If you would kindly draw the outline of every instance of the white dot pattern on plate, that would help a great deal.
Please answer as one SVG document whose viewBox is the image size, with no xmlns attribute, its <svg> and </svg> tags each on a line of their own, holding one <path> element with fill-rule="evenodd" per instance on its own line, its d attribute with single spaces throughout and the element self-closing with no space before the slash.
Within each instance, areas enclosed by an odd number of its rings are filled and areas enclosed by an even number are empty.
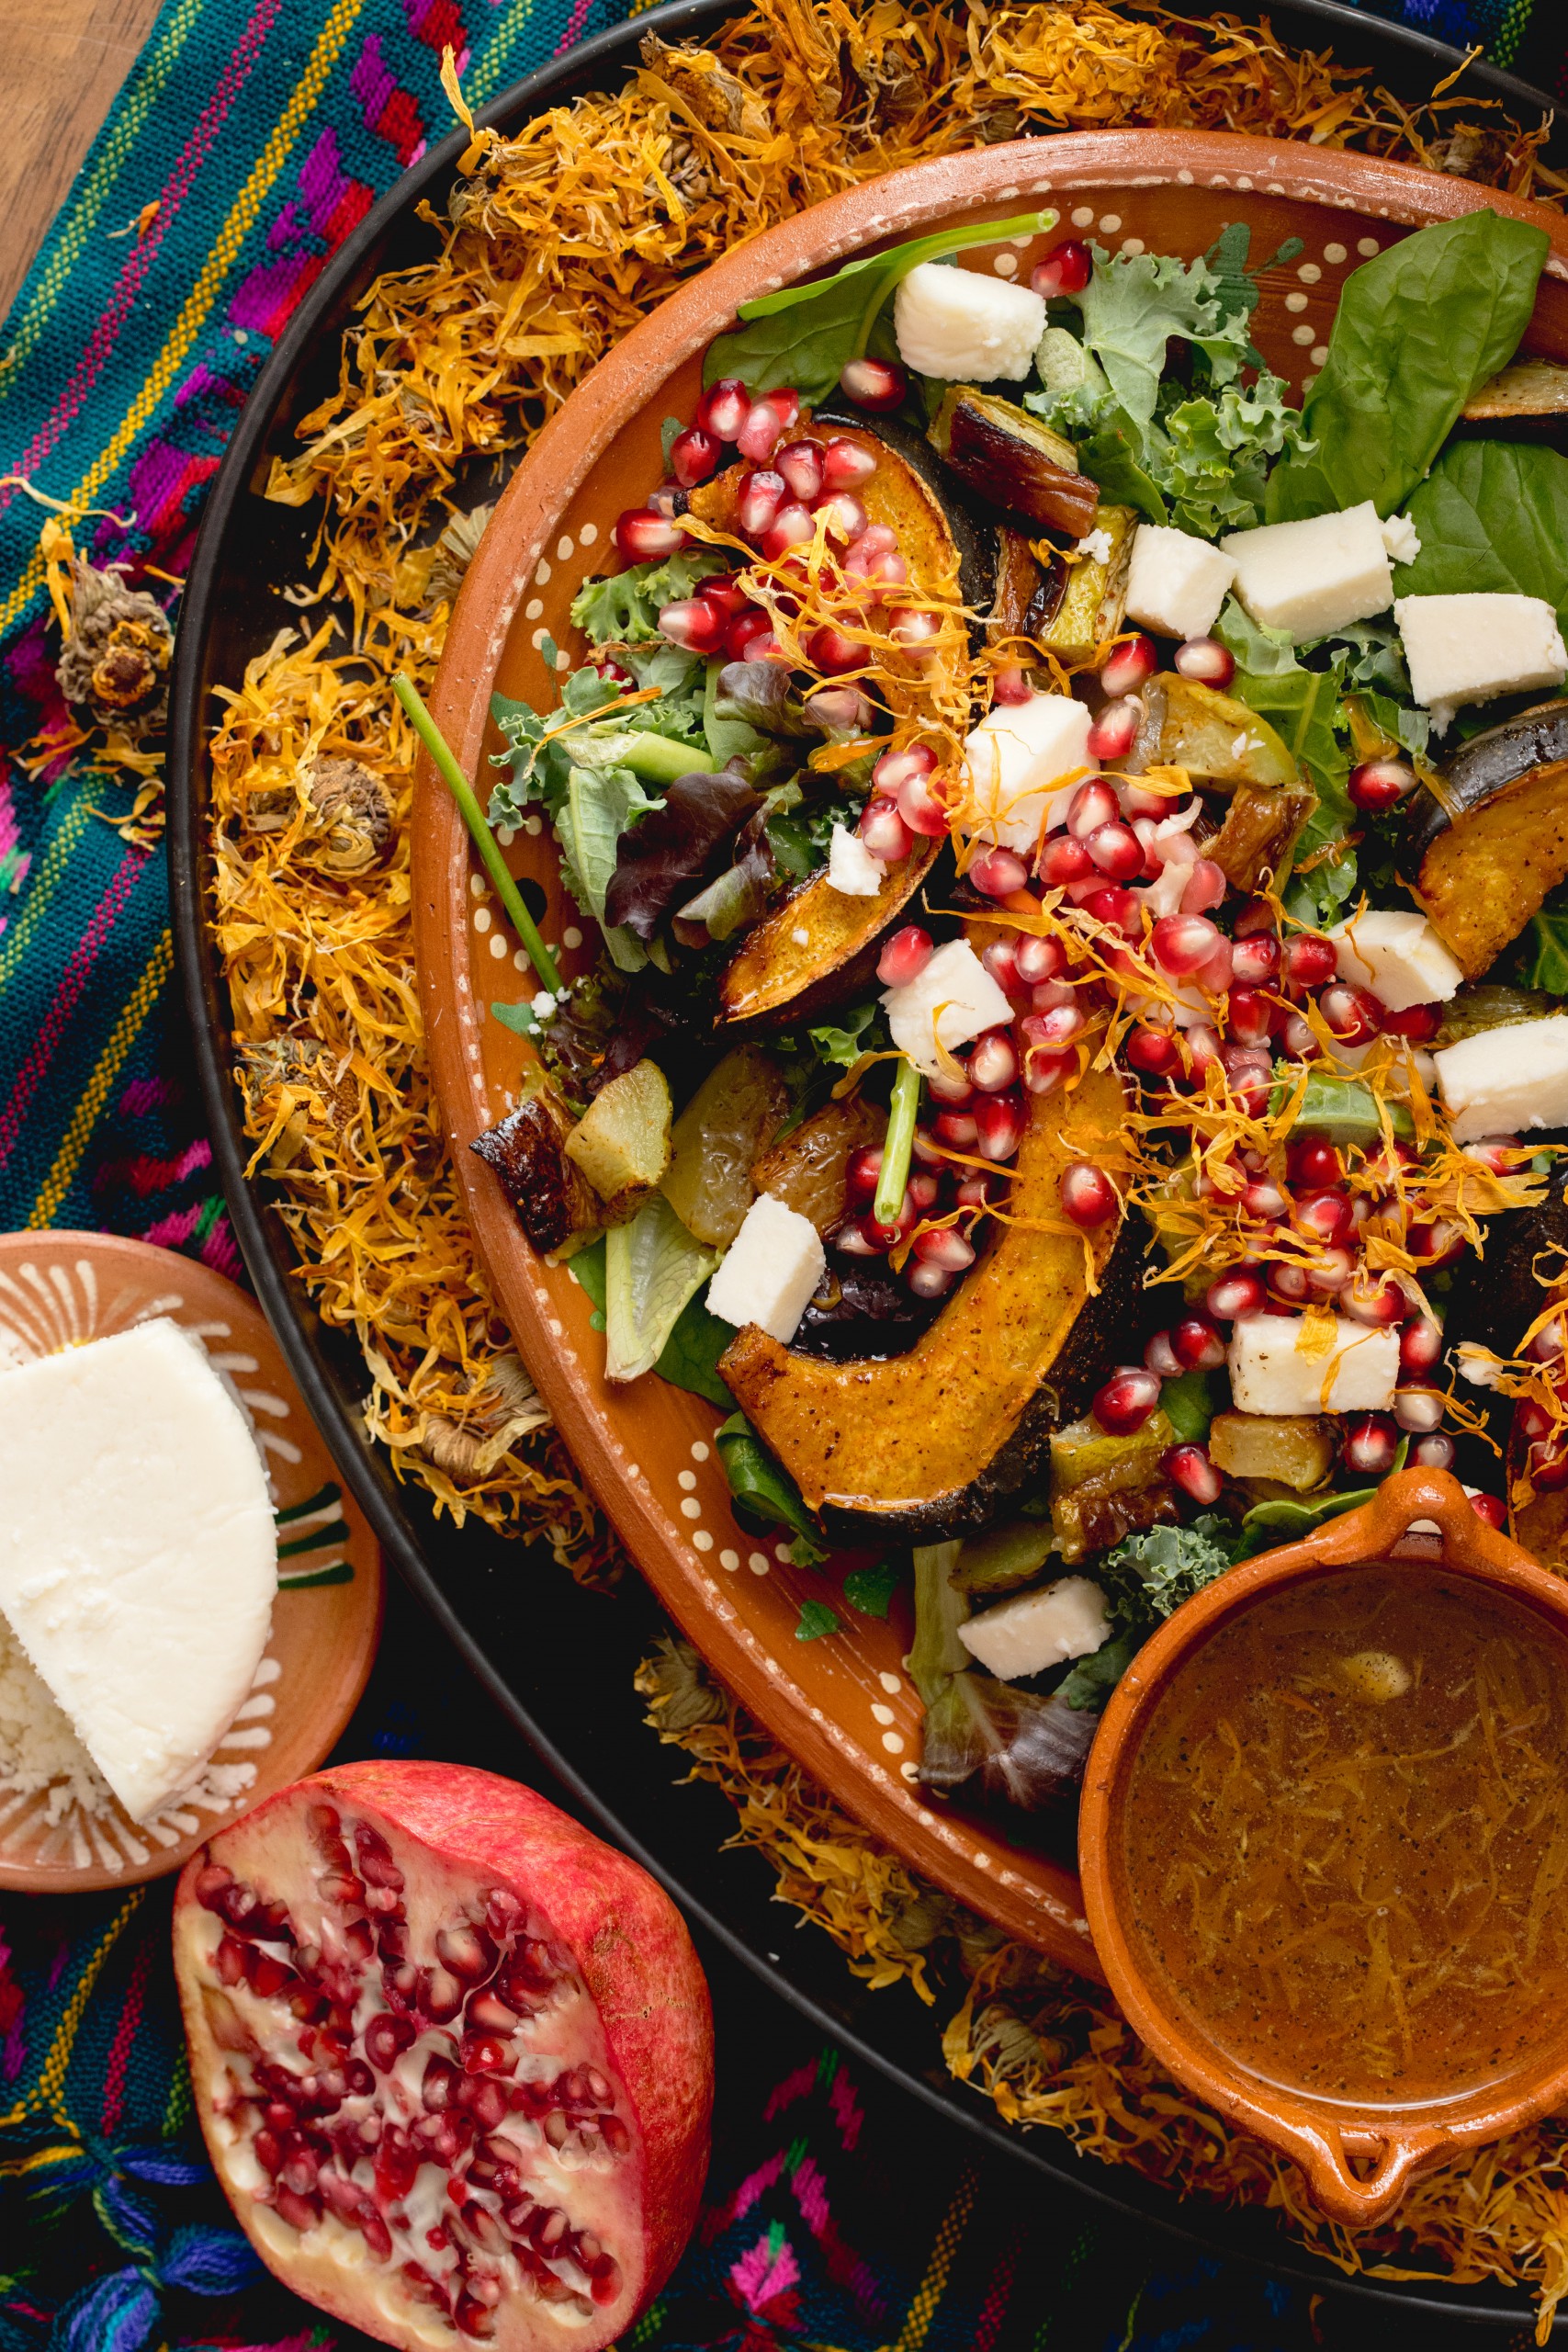
<svg viewBox="0 0 1568 2352">
<path fill-rule="evenodd" d="M 874 1702 L 870 1709 L 874 1721 L 882 1725 L 891 1725 L 895 1720 L 894 1711 L 884 1703 Z"/>
<path fill-rule="evenodd" d="M 493 959 L 503 960 L 509 953 L 509 943 L 504 933 L 497 933 L 490 941 L 490 952 Z"/>
<path fill-rule="evenodd" d="M 882 1670 L 879 1675 L 879 1680 L 883 1689 L 891 1694 L 898 1691 L 902 1686 L 898 1676 L 887 1670 Z"/>
<path fill-rule="evenodd" d="M 527 970 L 529 964 L 529 960 L 525 950 L 519 948 L 514 954 L 513 959 L 514 967 L 520 971 Z"/>
<path fill-rule="evenodd" d="M 1292 330 L 1292 341 L 1300 347 L 1309 345 L 1313 342 L 1315 331 L 1309 323 L 1302 323 Z"/>
<path fill-rule="evenodd" d="M 899 1765 L 900 1774 L 905 1781 L 911 1783 L 917 1782 L 919 1778 L 919 1767 L 911 1760 L 907 1760 Z"/>
<path fill-rule="evenodd" d="M 749 1555 L 748 1565 L 752 1573 L 763 1577 L 769 1573 L 770 1564 L 764 1553 L 754 1551 Z"/>
<path fill-rule="evenodd" d="M 1312 262 L 1304 262 L 1298 266 L 1296 275 L 1303 284 L 1315 285 L 1322 279 L 1322 269 L 1318 264 Z"/>
<path fill-rule="evenodd" d="M 678 1475 L 678 1484 L 682 1489 L 689 1492 L 696 1487 L 697 1482 L 695 1474 L 692 1470 L 683 1469 Z"/>
<path fill-rule="evenodd" d="M 1367 235 L 1358 241 L 1357 253 L 1365 259 L 1374 257 L 1381 252 L 1382 248 L 1377 239 Z"/>
<path fill-rule="evenodd" d="M 694 1548 L 703 1553 L 709 1551 L 712 1547 L 714 1540 L 712 1534 L 704 1529 L 698 1528 L 693 1532 L 693 1542 Z"/>
<path fill-rule="evenodd" d="M 1140 255 L 1145 251 L 1145 241 L 1134 236 L 1130 236 L 1122 240 L 1121 249 L 1123 254 L 1134 257 Z"/>
<path fill-rule="evenodd" d="M 1298 313 L 1303 311 L 1308 307 L 1308 297 L 1304 292 L 1293 291 L 1285 297 L 1285 307 L 1288 312 Z"/>
<path fill-rule="evenodd" d="M 1348 250 L 1343 244 L 1332 241 L 1324 247 L 1324 259 L 1333 266 L 1338 266 L 1348 259 Z"/>
<path fill-rule="evenodd" d="M 532 814 L 525 818 L 524 829 L 530 837 L 538 837 L 542 831 L 542 819 L 536 815 Z"/>
<path fill-rule="evenodd" d="M 595 543 L 599 535 L 598 526 L 592 522 L 585 522 L 581 527 L 579 534 L 580 542 L 586 548 Z"/>
<path fill-rule="evenodd" d="M 1031 232 L 1010 237 L 1008 243 L 1018 249 L 1025 249 L 1034 241 Z"/>
<path fill-rule="evenodd" d="M 709 1458 L 710 1449 L 706 1442 L 699 1440 L 693 1442 L 690 1449 L 692 1459 L 699 1463 L 705 1462 Z"/>
<path fill-rule="evenodd" d="M 511 848 L 516 838 L 516 829 L 513 827 L 501 827 L 497 829 L 496 837 L 501 848 Z"/>
<path fill-rule="evenodd" d="M 1325 365 L 1328 357 L 1328 345 L 1319 345 L 1313 348 L 1310 356 L 1314 367 L 1320 368 Z"/>
<path fill-rule="evenodd" d="M 536 650 L 542 650 L 546 638 L 548 633 L 545 627 L 541 626 L 535 628 L 531 635 L 530 642 Z"/>
<path fill-rule="evenodd" d="M 542 585 L 547 584 L 552 575 L 552 569 L 547 560 L 542 558 L 536 568 L 535 576 L 536 584 Z"/>
<path fill-rule="evenodd" d="M 902 1753 L 906 1744 L 902 1735 L 895 1731 L 888 1731 L 882 1735 L 882 1747 L 888 1754 L 898 1755 Z"/>
<path fill-rule="evenodd" d="M 1015 275 L 1019 267 L 1018 255 L 1010 252 L 1003 252 L 994 257 L 992 266 L 995 273 L 1005 277 L 1010 277 Z"/>
<path fill-rule="evenodd" d="M 1187 167 L 1178 170 L 1177 180 L 1179 185 L 1190 186 L 1193 184 L 1193 174 Z"/>
<path fill-rule="evenodd" d="M 529 600 L 525 608 L 525 618 L 531 621 L 537 620 L 542 615 L 544 608 L 542 599 L 536 597 Z"/>
<path fill-rule="evenodd" d="M 725 1548 L 719 1552 L 719 1564 L 728 1571 L 733 1572 L 739 1569 L 740 1564 L 739 1554 L 731 1548 Z"/>
<path fill-rule="evenodd" d="M 1122 216 L 1114 213 L 1108 213 L 1100 217 L 1099 226 L 1102 232 L 1108 235 L 1112 234 L 1119 231 L 1122 225 Z"/>
<path fill-rule="evenodd" d="M 492 917 L 489 907 L 481 904 L 474 910 L 472 919 L 474 929 L 482 935 L 491 929 Z"/>
<path fill-rule="evenodd" d="M 779 1562 L 788 1565 L 791 1560 L 791 1544 L 787 1542 L 782 1542 L 774 1545 L 774 1556 Z"/>
<path fill-rule="evenodd" d="M 574 950 L 581 946 L 583 934 L 576 925 L 568 925 L 562 934 L 562 945 L 569 950 Z"/>
<path fill-rule="evenodd" d="M 1071 219 L 1074 225 L 1080 228 L 1090 226 L 1094 220 L 1094 212 L 1092 207 L 1079 206 L 1073 210 Z"/>
<path fill-rule="evenodd" d="M 564 563 L 570 560 L 575 551 L 574 542 L 570 535 L 563 535 L 558 542 L 556 552 L 558 560 Z"/>
<path fill-rule="evenodd" d="M 563 649 L 557 651 L 554 663 L 555 670 L 558 673 L 565 673 L 572 667 L 572 656 Z"/>
<path fill-rule="evenodd" d="M 477 899 L 483 897 L 485 887 L 484 878 L 478 872 L 469 876 L 469 888 L 470 895 Z"/>
</svg>

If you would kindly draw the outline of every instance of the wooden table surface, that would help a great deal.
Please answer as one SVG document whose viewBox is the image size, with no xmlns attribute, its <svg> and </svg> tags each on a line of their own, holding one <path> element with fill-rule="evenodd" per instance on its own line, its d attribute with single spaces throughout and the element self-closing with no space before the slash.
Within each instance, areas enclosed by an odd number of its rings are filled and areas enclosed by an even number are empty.
<svg viewBox="0 0 1568 2352">
<path fill-rule="evenodd" d="M 0 119 L 6 130 L 0 147 L 0 219 L 6 229 L 0 243 L 0 315 L 6 311 L 158 12 L 158 0 L 0 0 Z"/>
</svg>

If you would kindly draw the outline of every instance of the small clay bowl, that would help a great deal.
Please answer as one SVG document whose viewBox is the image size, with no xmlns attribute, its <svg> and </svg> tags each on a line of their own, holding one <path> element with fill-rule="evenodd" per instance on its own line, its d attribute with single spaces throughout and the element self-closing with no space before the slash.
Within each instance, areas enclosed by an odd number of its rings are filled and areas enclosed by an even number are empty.
<svg viewBox="0 0 1568 2352">
<path fill-rule="evenodd" d="M 1476 1516 L 1460 1483 L 1444 1473 L 1414 1468 L 1387 1478 L 1369 1505 L 1329 1522 L 1303 1541 L 1260 1555 L 1219 1577 L 1180 1608 L 1141 1650 L 1111 1696 L 1090 1753 L 1080 1815 L 1079 1864 L 1087 1917 L 1111 1989 L 1132 2027 L 1168 2074 L 1225 2117 L 1295 2159 L 1323 2212 L 1348 2226 L 1371 2227 L 1394 2211 L 1413 2181 L 1461 2149 L 1484 2144 L 1568 2105 L 1568 2023 L 1477 2088 L 1457 2086 L 1451 2096 L 1429 2083 L 1405 2104 L 1329 2096 L 1280 2079 L 1289 2065 L 1255 2072 L 1207 2025 L 1202 1985 L 1188 1980 L 1176 1991 L 1139 1917 L 1127 1863 L 1135 1766 L 1161 1701 L 1210 1642 L 1266 1598 L 1362 1565 L 1402 1568 L 1413 1577 L 1475 1583 L 1496 1600 L 1509 1596 L 1542 1621 L 1568 1674 L 1568 1584 Z"/>
</svg>

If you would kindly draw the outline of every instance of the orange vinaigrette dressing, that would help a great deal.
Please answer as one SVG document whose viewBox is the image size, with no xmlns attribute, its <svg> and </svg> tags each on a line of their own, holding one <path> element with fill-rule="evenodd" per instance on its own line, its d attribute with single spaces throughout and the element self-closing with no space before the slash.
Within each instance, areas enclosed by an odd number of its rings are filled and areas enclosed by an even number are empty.
<svg viewBox="0 0 1568 2352">
<path fill-rule="evenodd" d="M 1216 2045 L 1257 2077 L 1331 2098 L 1404 2105 L 1483 2088 L 1568 2038 L 1568 1644 L 1527 1604 L 1436 1570 L 1374 1566 L 1268 1595 L 1224 1626 L 1179 1669 L 1154 1709 L 1128 1782 L 1122 1855 L 1135 1930 L 1177 2003 Z"/>
</svg>

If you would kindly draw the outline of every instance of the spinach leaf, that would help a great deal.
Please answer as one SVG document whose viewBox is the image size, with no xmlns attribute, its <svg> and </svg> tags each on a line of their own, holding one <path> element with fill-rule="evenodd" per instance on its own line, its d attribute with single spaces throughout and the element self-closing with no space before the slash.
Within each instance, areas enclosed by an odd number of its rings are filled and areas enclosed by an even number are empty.
<svg viewBox="0 0 1568 2352">
<path fill-rule="evenodd" d="M 886 1562 L 851 1571 L 844 1579 L 844 1598 L 861 1613 L 884 1619 L 887 1617 L 892 1598 L 903 1580 L 899 1569 L 890 1563 Z"/>
<path fill-rule="evenodd" d="M 1256 1505 L 1243 1517 L 1241 1541 L 1236 1555 L 1238 1562 L 1268 1548 L 1296 1542 L 1325 1522 L 1369 1502 L 1377 1489 L 1370 1488 L 1330 1494 L 1309 1500 L 1275 1499 Z"/>
<path fill-rule="evenodd" d="M 734 1399 L 717 1371 L 718 1361 L 736 1336 L 734 1327 L 711 1315 L 700 1295 L 690 1298 L 664 1345 L 654 1367 L 660 1376 L 728 1411 L 733 1408 Z"/>
<path fill-rule="evenodd" d="M 1255 625 L 1234 598 L 1223 612 L 1214 632 L 1238 660 L 1231 692 L 1274 726 L 1311 778 L 1318 801 L 1298 835 L 1293 854 L 1294 873 L 1283 897 L 1288 911 L 1297 920 L 1315 926 L 1332 922 L 1356 888 L 1357 859 L 1348 837 L 1356 828 L 1356 815 L 1348 792 L 1349 755 L 1341 739 L 1343 672 L 1348 653 L 1341 647 L 1326 670 L 1304 667 L 1285 634 Z"/>
<path fill-rule="evenodd" d="M 1414 563 L 1395 569 L 1396 596 L 1497 591 L 1542 598 L 1556 610 L 1560 627 L 1568 627 L 1568 458 L 1545 447 L 1480 440 L 1459 443 L 1445 452 L 1409 502 L 1409 512 L 1423 544 Z"/>
<path fill-rule="evenodd" d="M 1517 967 L 1523 987 L 1548 991 L 1558 997 L 1568 996 L 1568 908 L 1548 902 L 1532 919 L 1521 941 Z"/>
<path fill-rule="evenodd" d="M 781 1525 L 793 1529 L 796 1538 L 792 1553 L 796 1565 L 809 1565 L 827 1557 L 815 1523 L 794 1481 L 767 1450 L 743 1414 L 735 1412 L 716 1431 L 716 1442 L 730 1487 L 736 1516 L 746 1526 L 764 1530 Z"/>
<path fill-rule="evenodd" d="M 1276 469 L 1269 482 L 1268 516 L 1271 522 L 1312 516 L 1371 500 L 1382 516 L 1391 515 L 1425 477 L 1470 395 L 1512 356 L 1532 312 L 1536 285 L 1550 245 L 1545 232 L 1484 209 L 1417 231 L 1354 271 L 1346 280 L 1330 337 L 1327 360 L 1303 401 L 1304 424 L 1318 444 L 1314 457 L 1292 456 Z"/>
<path fill-rule="evenodd" d="M 785 385 L 794 386 L 805 403 L 816 405 L 837 387 L 844 364 L 870 349 L 884 356 L 897 356 L 884 309 L 902 277 L 920 263 L 944 259 L 969 249 L 1000 243 L 1011 236 L 1038 234 L 1055 224 L 1059 216 L 1050 210 L 940 233 L 847 263 L 827 279 L 800 282 L 739 306 L 739 329 L 711 343 L 704 365 L 704 384 L 737 376 L 754 395 Z"/>
<path fill-rule="evenodd" d="M 1178 1439 L 1183 1442 L 1201 1441 L 1206 1437 L 1214 1414 L 1219 1408 L 1215 1377 L 1206 1373 L 1190 1370 L 1163 1383 L 1159 1405 L 1170 1421 Z"/>
<path fill-rule="evenodd" d="M 1142 1645 L 1142 1634 L 1130 1630 L 1113 1634 L 1100 1648 L 1076 1661 L 1057 1686 L 1055 1695 L 1073 1709 L 1100 1711 Z"/>
</svg>

